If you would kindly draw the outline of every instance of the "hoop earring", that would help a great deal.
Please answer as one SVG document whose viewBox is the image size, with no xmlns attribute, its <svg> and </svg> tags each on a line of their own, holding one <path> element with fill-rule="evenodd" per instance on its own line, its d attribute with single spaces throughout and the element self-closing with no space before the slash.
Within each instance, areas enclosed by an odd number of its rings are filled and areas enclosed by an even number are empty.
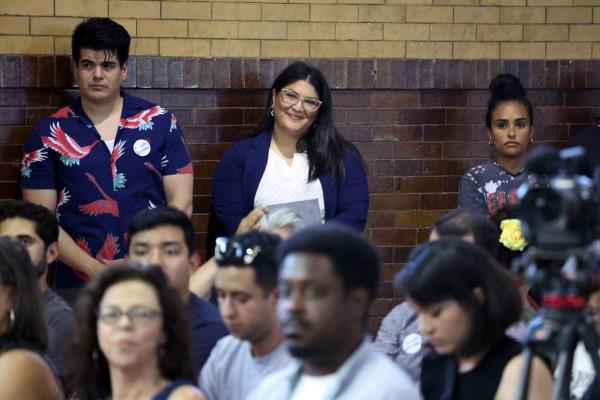
<svg viewBox="0 0 600 400">
<path fill-rule="evenodd" d="M 274 119 L 276 115 L 275 113 L 274 106 L 272 103 L 270 110 L 270 114 Z"/>
<path fill-rule="evenodd" d="M 11 326 L 11 327 L 14 326 L 15 322 L 15 314 L 14 309 L 11 308 L 9 312 L 9 318 Z"/>
</svg>

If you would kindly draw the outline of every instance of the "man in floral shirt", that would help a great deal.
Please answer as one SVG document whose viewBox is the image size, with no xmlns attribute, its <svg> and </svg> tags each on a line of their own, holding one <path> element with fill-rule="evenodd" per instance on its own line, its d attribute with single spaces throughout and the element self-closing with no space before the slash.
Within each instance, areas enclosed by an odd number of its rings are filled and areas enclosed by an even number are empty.
<svg viewBox="0 0 600 400">
<path fill-rule="evenodd" d="M 72 104 L 43 119 L 36 125 L 25 146 L 25 152 L 21 166 L 21 182 L 24 200 L 43 205 L 56 213 L 61 227 L 59 239 L 60 253 L 55 285 L 68 300 L 72 300 L 77 288 L 107 264 L 123 257 L 127 249 L 125 236 L 130 220 L 137 211 L 166 204 L 176 207 L 190 215 L 192 211 L 192 164 L 179 127 L 174 116 L 164 108 L 123 93 L 121 88 L 127 74 L 130 36 L 122 26 L 107 18 L 90 18 L 76 27 L 72 39 L 72 52 L 75 79 L 80 89 L 80 97 Z"/>
</svg>

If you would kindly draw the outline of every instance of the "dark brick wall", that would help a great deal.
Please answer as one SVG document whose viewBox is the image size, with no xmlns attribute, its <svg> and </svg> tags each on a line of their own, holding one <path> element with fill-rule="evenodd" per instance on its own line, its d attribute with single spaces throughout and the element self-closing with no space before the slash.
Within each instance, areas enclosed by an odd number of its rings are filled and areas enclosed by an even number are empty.
<svg viewBox="0 0 600 400">
<path fill-rule="evenodd" d="M 368 167 L 371 203 L 366 234 L 380 247 L 384 264 L 379 298 L 373 306 L 370 327 L 375 330 L 380 320 L 397 301 L 390 282 L 412 247 L 427 237 L 429 224 L 443 212 L 456 206 L 457 183 L 464 170 L 490 156 L 483 124 L 487 94 L 485 88 L 496 73 L 504 71 L 518 75 L 529 90 L 531 100 L 535 107 L 535 136 L 537 141 L 560 145 L 589 124 L 593 116 L 600 114 L 600 61 L 471 61 L 449 60 L 309 60 L 321 68 L 334 89 L 335 120 L 340 131 L 360 148 Z M 218 159 L 230 142 L 256 123 L 261 114 L 267 91 L 274 77 L 290 61 L 286 59 L 196 59 L 132 58 L 126 85 L 132 93 L 172 109 L 182 125 L 194 162 L 195 175 L 193 220 L 198 232 L 198 242 L 203 252 L 211 190 L 211 178 Z M 37 57 L 2 56 L 0 60 L 0 200 L 4 201 L 18 196 L 17 184 L 22 146 L 33 124 L 41 117 L 67 102 L 77 94 L 71 85 L 68 58 L 47 56 Z"/>
</svg>

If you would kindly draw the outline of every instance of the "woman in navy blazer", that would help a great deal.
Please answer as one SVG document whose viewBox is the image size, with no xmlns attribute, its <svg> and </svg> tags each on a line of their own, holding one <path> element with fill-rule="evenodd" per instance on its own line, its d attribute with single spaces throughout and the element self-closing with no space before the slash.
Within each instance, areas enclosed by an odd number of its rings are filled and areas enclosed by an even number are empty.
<svg viewBox="0 0 600 400">
<path fill-rule="evenodd" d="M 267 165 L 270 149 L 291 165 L 294 153 L 306 152 L 308 160 L 308 182 L 319 179 L 323 194 L 324 219 L 343 222 L 362 232 L 366 222 L 369 200 L 366 174 L 362 158 L 357 148 L 340 134 L 333 125 L 331 95 L 327 82 L 319 70 L 303 62 L 297 62 L 287 67 L 274 81 L 265 109 L 263 120 L 256 128 L 251 136 L 232 145 L 223 155 L 216 170 L 213 182 L 213 212 L 219 233 L 229 236 L 234 234 L 241 220 L 255 208 L 254 199 Z"/>
</svg>

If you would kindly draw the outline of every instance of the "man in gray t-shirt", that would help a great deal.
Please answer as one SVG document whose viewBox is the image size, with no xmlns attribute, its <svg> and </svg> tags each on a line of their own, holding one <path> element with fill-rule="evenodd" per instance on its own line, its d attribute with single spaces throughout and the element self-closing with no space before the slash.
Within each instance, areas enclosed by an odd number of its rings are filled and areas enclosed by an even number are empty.
<svg viewBox="0 0 600 400">
<path fill-rule="evenodd" d="M 58 256 L 58 222 L 56 218 L 49 210 L 42 206 L 21 201 L 14 201 L 0 207 L 0 235 L 12 237 L 22 243 L 28 252 L 37 276 L 45 318 L 48 329 L 48 337 L 47 354 L 54 372 L 64 383 L 69 375 L 71 367 L 68 361 L 68 355 L 65 350 L 70 330 L 73 324 L 73 317 L 71 308 L 48 286 L 47 277 L 48 264 L 54 262 Z"/>
<path fill-rule="evenodd" d="M 288 365 L 292 359 L 283 342 L 283 337 L 276 311 L 278 296 L 277 284 L 278 266 L 275 253 L 279 238 L 271 234 L 253 231 L 230 239 L 218 238 L 215 253 L 215 259 L 218 266 L 215 283 L 218 295 L 219 308 L 224 322 L 231 334 L 221 339 L 212 351 L 200 374 L 199 386 L 209 400 L 231 400 L 244 399 L 251 389 L 257 386 L 265 376 Z"/>
</svg>

